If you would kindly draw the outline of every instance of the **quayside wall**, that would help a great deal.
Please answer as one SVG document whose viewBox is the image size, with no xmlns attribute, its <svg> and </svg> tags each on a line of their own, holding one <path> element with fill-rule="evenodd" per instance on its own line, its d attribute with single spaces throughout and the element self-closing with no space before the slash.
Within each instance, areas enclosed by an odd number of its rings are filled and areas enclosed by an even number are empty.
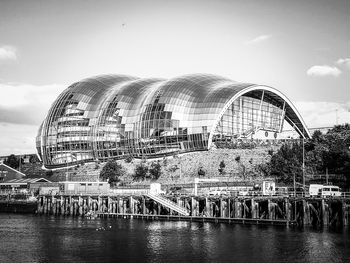
<svg viewBox="0 0 350 263">
<path fill-rule="evenodd" d="M 37 209 L 37 203 L 36 201 L 18 200 L 11 200 L 7 201 L 3 200 L 0 200 L 0 212 L 11 213 L 36 213 Z"/>
<path fill-rule="evenodd" d="M 178 220 L 216 222 L 237 223 L 291 225 L 323 227 L 324 226 L 348 226 L 350 213 L 350 199 L 346 198 L 317 198 L 295 197 L 275 197 L 271 196 L 249 197 L 219 197 L 197 196 L 167 196 L 166 198 L 176 205 L 185 209 L 189 213 L 186 215 L 182 215 L 169 208 L 166 204 L 162 204 L 158 202 L 146 195 L 99 195 L 44 195 L 38 197 L 36 213 L 45 215 L 93 217 L 107 217 L 138 218 L 156 220 Z"/>
</svg>

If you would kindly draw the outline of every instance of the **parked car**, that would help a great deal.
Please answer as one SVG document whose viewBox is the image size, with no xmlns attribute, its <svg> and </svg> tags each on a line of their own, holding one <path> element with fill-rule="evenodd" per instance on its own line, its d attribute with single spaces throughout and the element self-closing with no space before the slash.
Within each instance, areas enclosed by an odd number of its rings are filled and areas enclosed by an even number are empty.
<svg viewBox="0 0 350 263">
<path fill-rule="evenodd" d="M 224 190 L 219 190 L 220 189 L 216 190 L 213 190 L 208 193 L 208 195 L 213 196 L 226 196 L 230 195 L 230 193 Z"/>
<path fill-rule="evenodd" d="M 341 192 L 339 187 L 337 186 L 324 186 L 319 190 L 319 192 L 320 190 L 319 195 L 323 197 L 328 196 L 333 196 L 337 197 L 341 196 Z"/>
<path fill-rule="evenodd" d="M 187 191 L 181 187 L 175 186 L 177 187 L 172 187 L 168 190 L 166 194 L 171 195 L 176 195 L 174 196 L 181 195 L 186 195 L 187 193 Z"/>
<path fill-rule="evenodd" d="M 221 195 L 221 191 L 219 190 L 213 190 L 208 193 L 210 196 L 220 196 Z"/>
</svg>

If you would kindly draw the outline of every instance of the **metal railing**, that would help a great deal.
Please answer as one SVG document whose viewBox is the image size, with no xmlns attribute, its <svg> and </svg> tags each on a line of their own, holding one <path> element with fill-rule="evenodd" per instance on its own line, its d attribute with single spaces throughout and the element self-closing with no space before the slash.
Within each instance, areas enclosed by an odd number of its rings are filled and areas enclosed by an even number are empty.
<svg viewBox="0 0 350 263">
<path fill-rule="evenodd" d="M 146 196 L 148 196 L 150 198 L 174 211 L 182 215 L 189 215 L 188 210 L 180 206 L 176 203 L 171 201 L 170 200 L 163 197 L 159 195 L 151 194 L 146 194 Z"/>
</svg>

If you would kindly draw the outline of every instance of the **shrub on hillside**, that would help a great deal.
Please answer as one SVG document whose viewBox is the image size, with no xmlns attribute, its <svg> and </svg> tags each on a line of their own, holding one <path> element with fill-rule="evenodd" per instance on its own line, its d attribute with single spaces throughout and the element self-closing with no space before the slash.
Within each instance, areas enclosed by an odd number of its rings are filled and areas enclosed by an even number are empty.
<svg viewBox="0 0 350 263">
<path fill-rule="evenodd" d="M 204 177 L 205 175 L 206 174 L 204 169 L 202 168 L 204 167 L 200 167 L 198 170 L 198 176 L 200 177 Z"/>
<path fill-rule="evenodd" d="M 152 162 L 152 163 L 149 169 L 149 173 L 150 179 L 157 180 L 161 175 L 161 166 L 159 162 L 159 161 L 157 162 Z"/>
<path fill-rule="evenodd" d="M 129 155 L 123 160 L 127 163 L 131 163 L 133 161 L 133 157 L 130 155 Z"/>
<path fill-rule="evenodd" d="M 148 167 L 145 165 L 141 163 L 141 164 L 136 165 L 133 177 L 134 179 L 134 180 L 138 181 L 146 179 L 148 176 Z"/>
<path fill-rule="evenodd" d="M 226 166 L 224 160 L 222 160 L 219 165 L 219 169 L 218 170 L 220 174 L 220 175 L 224 175 L 225 173 L 225 168 Z"/>
<path fill-rule="evenodd" d="M 120 177 L 124 176 L 126 172 L 125 171 L 123 167 L 115 161 L 113 160 L 109 160 L 103 168 L 100 173 L 100 178 L 104 179 L 102 180 L 107 180 L 110 184 L 114 184 L 120 181 Z"/>
</svg>

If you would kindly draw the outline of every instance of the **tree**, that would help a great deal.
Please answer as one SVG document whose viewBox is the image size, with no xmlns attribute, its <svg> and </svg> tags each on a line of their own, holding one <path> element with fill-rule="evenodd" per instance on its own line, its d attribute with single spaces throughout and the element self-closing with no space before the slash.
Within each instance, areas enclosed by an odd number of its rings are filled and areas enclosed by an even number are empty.
<svg viewBox="0 0 350 263">
<path fill-rule="evenodd" d="M 269 163 L 261 163 L 254 166 L 254 171 L 255 173 L 265 177 L 270 176 L 271 172 L 271 170 L 270 172 L 271 167 Z"/>
<path fill-rule="evenodd" d="M 128 155 L 125 159 L 126 164 L 127 163 L 131 163 L 133 160 L 133 159 L 132 155 Z"/>
<path fill-rule="evenodd" d="M 241 162 L 241 158 L 240 156 L 236 156 L 235 159 L 235 160 L 239 166 L 240 172 L 242 174 L 243 178 L 244 180 L 246 176 L 246 169 L 245 165 Z"/>
<path fill-rule="evenodd" d="M 312 138 L 304 140 L 304 148 L 305 174 L 325 174 L 327 169 L 329 174 L 335 174 L 344 176 L 346 181 L 341 182 L 345 184 L 341 187 L 349 187 L 350 183 L 350 127 L 349 123 L 344 125 L 337 125 L 335 126 L 324 134 L 321 131 L 317 130 L 313 133 Z M 303 144 L 300 142 L 295 142 L 291 144 L 285 144 L 275 153 L 271 157 L 270 163 L 266 163 L 267 167 L 259 167 L 263 173 L 268 172 L 279 180 L 285 183 L 291 183 L 293 180 L 293 175 L 295 175 L 297 181 L 301 182 L 303 173 L 302 169 L 303 159 Z"/>
<path fill-rule="evenodd" d="M 205 169 L 204 171 L 203 167 L 200 167 L 198 171 L 198 176 L 201 177 L 203 176 L 204 178 L 205 174 Z"/>
<path fill-rule="evenodd" d="M 31 155 L 29 159 L 30 164 L 31 163 L 35 163 L 40 162 L 40 161 L 37 155 L 33 154 L 35 155 Z"/>
<path fill-rule="evenodd" d="M 19 159 L 17 159 L 17 157 L 13 154 L 12 154 L 4 161 L 4 165 L 5 164 L 15 169 L 17 169 L 19 166 Z"/>
<path fill-rule="evenodd" d="M 293 177 L 295 173 L 296 177 L 296 181 L 301 180 L 302 174 L 302 146 L 298 143 L 294 143 L 292 144 L 286 144 L 282 145 L 280 149 L 271 158 L 270 164 L 271 174 L 273 176 L 279 181 L 281 181 L 285 183 L 289 183 L 293 182 Z"/>
<path fill-rule="evenodd" d="M 161 172 L 161 166 L 159 162 L 159 161 L 157 162 L 152 162 L 152 163 L 149 170 L 149 174 L 151 178 L 151 179 L 156 180 L 160 177 L 162 173 Z"/>
<path fill-rule="evenodd" d="M 225 173 L 225 168 L 226 166 L 224 160 L 222 160 L 219 165 L 219 169 L 218 170 L 220 174 L 220 175 L 224 175 Z"/>
<path fill-rule="evenodd" d="M 145 165 L 141 163 L 142 164 L 138 164 L 135 168 L 135 171 L 133 176 L 135 180 L 143 180 L 147 178 L 148 174 L 148 167 Z"/>
<path fill-rule="evenodd" d="M 113 160 L 109 160 L 103 168 L 100 173 L 100 178 L 104 179 L 102 180 L 106 180 L 112 185 L 120 181 L 120 177 L 124 176 L 126 172 L 125 171 L 123 167 L 115 161 Z"/>
</svg>

